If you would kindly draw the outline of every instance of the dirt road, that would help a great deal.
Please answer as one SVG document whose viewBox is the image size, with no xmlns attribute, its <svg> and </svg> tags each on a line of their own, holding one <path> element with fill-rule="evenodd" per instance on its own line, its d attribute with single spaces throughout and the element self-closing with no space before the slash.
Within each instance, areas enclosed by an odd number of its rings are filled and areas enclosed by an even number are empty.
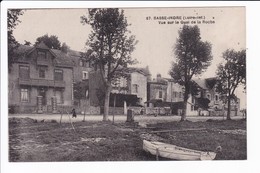
<svg viewBox="0 0 260 173">
<path fill-rule="evenodd" d="M 46 121 L 57 120 L 55 121 L 60 122 L 60 118 L 62 122 L 68 122 L 73 121 L 71 122 L 83 121 L 84 117 L 84 115 L 77 115 L 77 118 L 72 118 L 72 116 L 67 114 L 63 114 L 62 119 L 60 114 L 9 114 L 9 118 L 15 117 L 18 118 L 24 118 L 26 117 L 38 120 L 39 121 L 43 120 Z M 180 116 L 159 116 L 155 117 L 151 115 L 136 115 L 133 119 L 137 122 L 148 124 L 151 124 L 163 122 L 178 121 L 180 120 Z M 211 117 L 187 117 L 187 120 L 195 122 L 198 121 L 205 121 L 209 119 L 222 120 L 223 120 L 223 117 L 215 117 L 209 116 Z M 102 115 L 86 115 L 85 117 L 85 121 L 102 121 L 103 118 Z M 121 123 L 126 121 L 126 115 L 115 115 L 114 120 L 117 123 Z M 242 119 L 242 117 L 240 116 L 235 116 L 237 117 L 232 117 L 232 119 Z M 113 116 L 109 114 L 109 120 L 111 121 L 113 120 Z"/>
</svg>

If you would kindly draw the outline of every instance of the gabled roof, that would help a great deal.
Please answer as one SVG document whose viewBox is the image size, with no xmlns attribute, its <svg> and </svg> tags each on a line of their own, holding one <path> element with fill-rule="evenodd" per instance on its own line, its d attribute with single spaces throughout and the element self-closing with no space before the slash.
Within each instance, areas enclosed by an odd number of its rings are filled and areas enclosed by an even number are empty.
<svg viewBox="0 0 260 173">
<path fill-rule="evenodd" d="M 47 48 L 50 52 L 55 58 L 54 60 L 55 64 L 55 65 L 62 66 L 71 67 L 75 65 L 70 55 L 65 53 L 60 50 L 55 49 L 51 49 L 44 47 L 47 46 L 43 43 L 41 43 L 34 47 L 25 45 L 20 45 L 16 50 L 16 55 L 20 58 L 24 56 L 29 54 L 38 48 L 47 50 Z"/>
<path fill-rule="evenodd" d="M 206 80 L 204 79 L 200 79 L 196 78 L 198 79 L 193 79 L 193 80 L 200 88 L 204 89 L 208 89 L 206 82 Z"/>
<path fill-rule="evenodd" d="M 34 50 L 34 47 L 26 45 L 19 45 L 19 46 L 16 50 L 15 52 L 17 56 L 22 56 L 26 54 L 32 50 L 33 48 Z"/>
<path fill-rule="evenodd" d="M 150 75 L 150 72 L 145 68 L 132 67 L 128 67 L 127 70 L 129 73 L 137 72 L 142 74 L 146 76 Z"/>
<path fill-rule="evenodd" d="M 60 50 L 55 49 L 51 49 L 51 50 L 55 56 L 54 63 L 55 61 L 56 65 L 65 66 L 73 66 L 75 65 L 70 56 L 71 55 L 69 55 L 65 53 Z"/>
<path fill-rule="evenodd" d="M 212 89 L 215 85 L 217 81 L 217 78 L 213 77 L 212 78 L 198 79 L 200 78 L 194 79 L 193 80 L 200 88 L 205 89 Z"/>
<path fill-rule="evenodd" d="M 34 47 L 41 49 L 49 50 L 49 49 L 43 41 L 41 42 Z"/>
</svg>

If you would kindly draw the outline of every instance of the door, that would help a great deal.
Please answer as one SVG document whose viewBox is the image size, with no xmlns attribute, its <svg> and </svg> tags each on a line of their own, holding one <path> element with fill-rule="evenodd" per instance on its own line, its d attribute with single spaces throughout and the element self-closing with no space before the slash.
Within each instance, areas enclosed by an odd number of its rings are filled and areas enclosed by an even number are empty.
<svg viewBox="0 0 260 173">
<path fill-rule="evenodd" d="M 42 88 L 39 88 L 38 91 L 38 95 L 41 96 L 42 96 L 42 104 L 44 107 L 47 103 L 46 96 L 46 90 L 43 86 Z"/>
</svg>

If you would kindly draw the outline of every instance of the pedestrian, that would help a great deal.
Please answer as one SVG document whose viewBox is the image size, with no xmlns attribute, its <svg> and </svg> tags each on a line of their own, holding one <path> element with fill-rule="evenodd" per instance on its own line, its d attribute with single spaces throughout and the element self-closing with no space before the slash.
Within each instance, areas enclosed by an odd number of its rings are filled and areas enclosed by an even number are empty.
<svg viewBox="0 0 260 173">
<path fill-rule="evenodd" d="M 71 114 L 72 112 L 72 118 L 76 117 L 75 118 L 77 117 L 76 113 L 75 108 L 73 108 Z"/>
</svg>

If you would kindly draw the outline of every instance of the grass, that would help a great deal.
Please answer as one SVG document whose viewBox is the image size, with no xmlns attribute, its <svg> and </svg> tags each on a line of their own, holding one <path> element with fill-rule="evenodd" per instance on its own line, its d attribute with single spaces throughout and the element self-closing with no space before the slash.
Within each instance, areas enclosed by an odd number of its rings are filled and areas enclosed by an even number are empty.
<svg viewBox="0 0 260 173">
<path fill-rule="evenodd" d="M 140 128 L 131 126 L 124 124 L 116 124 L 100 122 L 78 122 L 74 123 L 76 131 L 75 133 L 69 123 L 60 124 L 53 122 L 37 122 L 31 119 L 13 118 L 9 120 L 9 160 L 12 162 L 39 162 L 60 161 L 134 161 L 155 160 L 156 158 L 142 149 L 142 141 L 141 134 L 148 133 L 159 137 L 161 141 L 184 147 L 205 151 L 213 151 L 218 145 L 222 146 L 222 152 L 217 155 L 216 160 L 243 160 L 247 158 L 246 149 L 246 134 L 232 133 L 238 130 L 246 130 L 246 122 L 241 120 L 233 121 L 220 121 L 198 122 L 173 122 L 149 125 L 148 128 Z M 173 130 L 169 132 L 159 133 L 152 133 L 160 130 Z M 200 129 L 198 130 L 192 130 L 186 131 L 186 129 Z M 168 160 L 162 158 L 160 160 Z"/>
</svg>

